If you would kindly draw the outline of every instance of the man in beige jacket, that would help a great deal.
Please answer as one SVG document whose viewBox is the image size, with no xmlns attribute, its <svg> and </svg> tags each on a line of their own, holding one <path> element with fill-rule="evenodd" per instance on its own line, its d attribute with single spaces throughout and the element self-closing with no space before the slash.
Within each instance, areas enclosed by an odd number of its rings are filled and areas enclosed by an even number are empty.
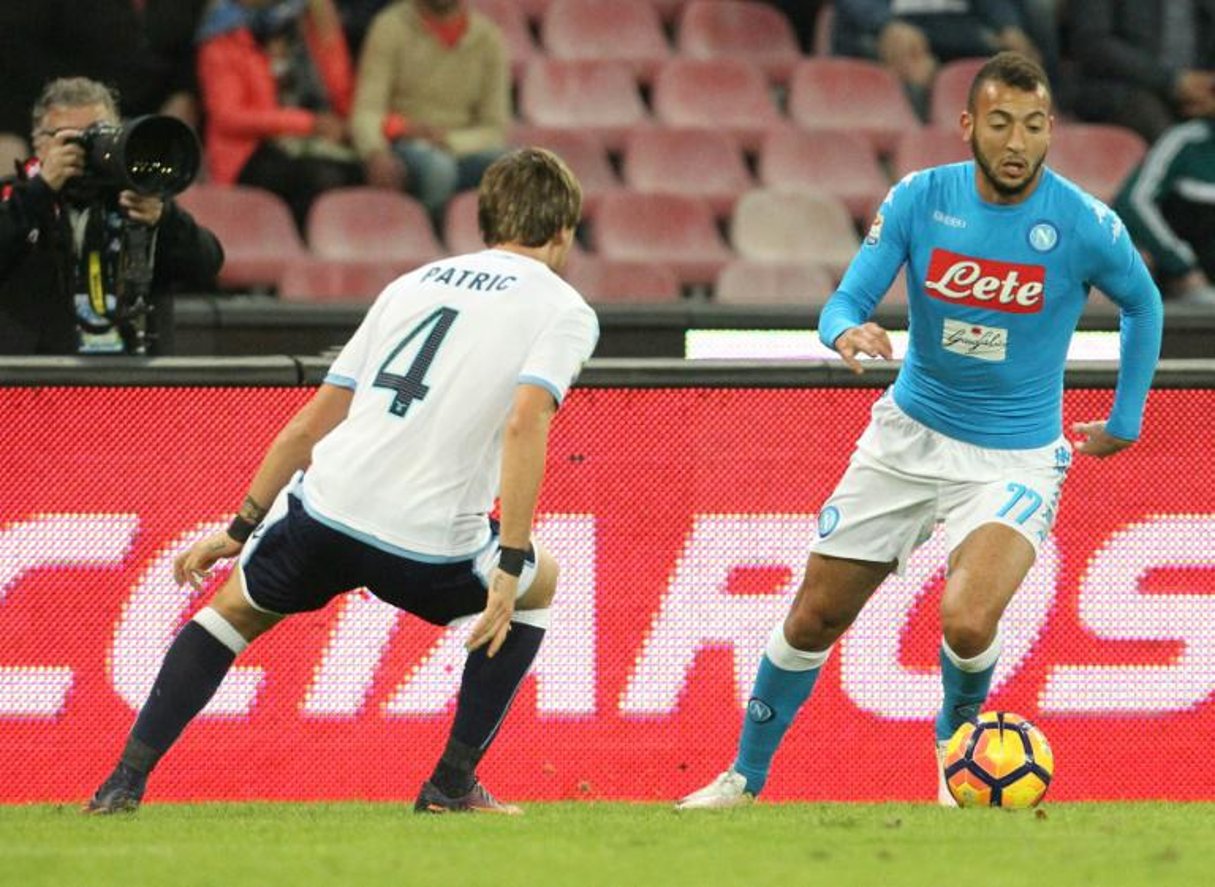
<svg viewBox="0 0 1215 887">
<path fill-rule="evenodd" d="M 437 222 L 453 193 L 477 186 L 485 169 L 505 151 L 505 133 L 510 114 L 508 57 L 499 29 L 487 17 L 466 8 L 465 0 L 397 0 L 378 14 L 372 24 L 361 54 L 352 122 L 353 141 L 366 166 L 369 183 L 383 187 L 402 187 L 419 198 Z"/>
</svg>

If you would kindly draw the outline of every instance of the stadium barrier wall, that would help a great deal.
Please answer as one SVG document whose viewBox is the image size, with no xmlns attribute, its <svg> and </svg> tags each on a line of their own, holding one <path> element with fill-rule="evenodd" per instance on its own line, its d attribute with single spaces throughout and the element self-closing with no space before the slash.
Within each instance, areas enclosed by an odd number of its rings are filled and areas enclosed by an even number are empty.
<svg viewBox="0 0 1215 887">
<path fill-rule="evenodd" d="M 890 366 L 855 377 L 833 364 L 758 365 L 603 360 L 590 365 L 556 419 L 537 535 L 564 566 L 549 637 L 481 773 L 507 799 L 671 799 L 703 783 L 732 759 L 742 709 L 765 638 L 797 587 L 818 508 L 837 480 Z M 189 541 L 226 523 L 271 438 L 324 374 L 320 359 L 269 357 L 255 360 L 12 360 L 0 362 L 4 425 L 0 465 L 0 802 L 69 801 L 85 798 L 109 769 L 175 630 L 204 600 L 171 582 L 171 559 Z M 1206 758 L 1215 732 L 1215 457 L 1215 363 L 1168 363 L 1158 374 L 1141 443 L 1113 460 L 1076 459 L 1065 489 L 1058 526 L 1004 620 L 1005 649 L 988 707 L 1019 712 L 1041 724 L 1057 755 L 1052 799 L 1215 799 L 1215 775 Z M 436 630 L 356 591 L 317 613 L 298 616 L 254 644 L 152 779 L 148 799 L 412 799 L 446 736 L 463 657 L 463 628 Z M 930 724 L 938 704 L 936 605 L 945 551 L 938 535 L 915 555 L 905 576 L 888 581 L 837 648 L 778 756 L 767 797 L 776 800 L 932 799 L 935 791 Z M 1069 369 L 1066 422 L 1105 416 L 1112 399 L 1112 366 Z"/>
</svg>

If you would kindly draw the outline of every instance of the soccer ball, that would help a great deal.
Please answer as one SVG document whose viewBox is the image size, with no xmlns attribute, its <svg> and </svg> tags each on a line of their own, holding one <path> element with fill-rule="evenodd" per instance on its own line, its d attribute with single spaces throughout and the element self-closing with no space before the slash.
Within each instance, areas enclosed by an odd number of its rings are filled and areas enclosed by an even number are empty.
<svg viewBox="0 0 1215 887">
<path fill-rule="evenodd" d="M 951 793 L 961 807 L 987 806 L 1020 809 L 1036 806 L 1045 794 L 1052 778 L 1054 763 L 1052 751 L 1042 731 L 1024 718 L 1010 712 L 986 712 L 958 728 L 948 743 L 943 763 L 946 782 Z"/>
</svg>

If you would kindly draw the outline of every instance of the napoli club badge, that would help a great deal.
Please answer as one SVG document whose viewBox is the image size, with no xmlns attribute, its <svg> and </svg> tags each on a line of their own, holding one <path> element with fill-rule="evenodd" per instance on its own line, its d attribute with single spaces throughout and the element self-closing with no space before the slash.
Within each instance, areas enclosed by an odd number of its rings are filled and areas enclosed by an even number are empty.
<svg viewBox="0 0 1215 887">
<path fill-rule="evenodd" d="M 1029 231 L 1028 240 L 1031 247 L 1039 252 L 1049 252 L 1057 245 L 1059 236 L 1055 226 L 1047 222 L 1041 222 L 1034 225 Z"/>
</svg>

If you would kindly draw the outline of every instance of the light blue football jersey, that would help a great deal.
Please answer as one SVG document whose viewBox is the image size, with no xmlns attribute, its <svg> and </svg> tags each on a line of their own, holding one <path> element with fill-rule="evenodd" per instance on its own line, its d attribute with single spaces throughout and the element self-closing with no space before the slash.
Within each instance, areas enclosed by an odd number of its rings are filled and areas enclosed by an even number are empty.
<svg viewBox="0 0 1215 887">
<path fill-rule="evenodd" d="M 905 265 L 909 306 L 909 346 L 893 390 L 894 399 L 907 414 L 945 435 L 981 446 L 1006 449 L 1045 446 L 1060 436 L 1063 380 L 1068 344 L 1093 286 L 1109 296 L 1121 310 L 1121 365 L 1114 406 L 1106 426 L 1110 435 L 1133 440 L 1139 437 L 1142 413 L 1160 347 L 1163 314 L 1160 294 L 1116 213 L 1047 167 L 1034 193 L 1014 206 L 991 204 L 978 195 L 973 161 L 932 168 L 908 175 L 887 194 L 862 246 L 821 315 L 819 329 L 823 343 L 831 345 L 847 328 L 864 323 Z"/>
</svg>

